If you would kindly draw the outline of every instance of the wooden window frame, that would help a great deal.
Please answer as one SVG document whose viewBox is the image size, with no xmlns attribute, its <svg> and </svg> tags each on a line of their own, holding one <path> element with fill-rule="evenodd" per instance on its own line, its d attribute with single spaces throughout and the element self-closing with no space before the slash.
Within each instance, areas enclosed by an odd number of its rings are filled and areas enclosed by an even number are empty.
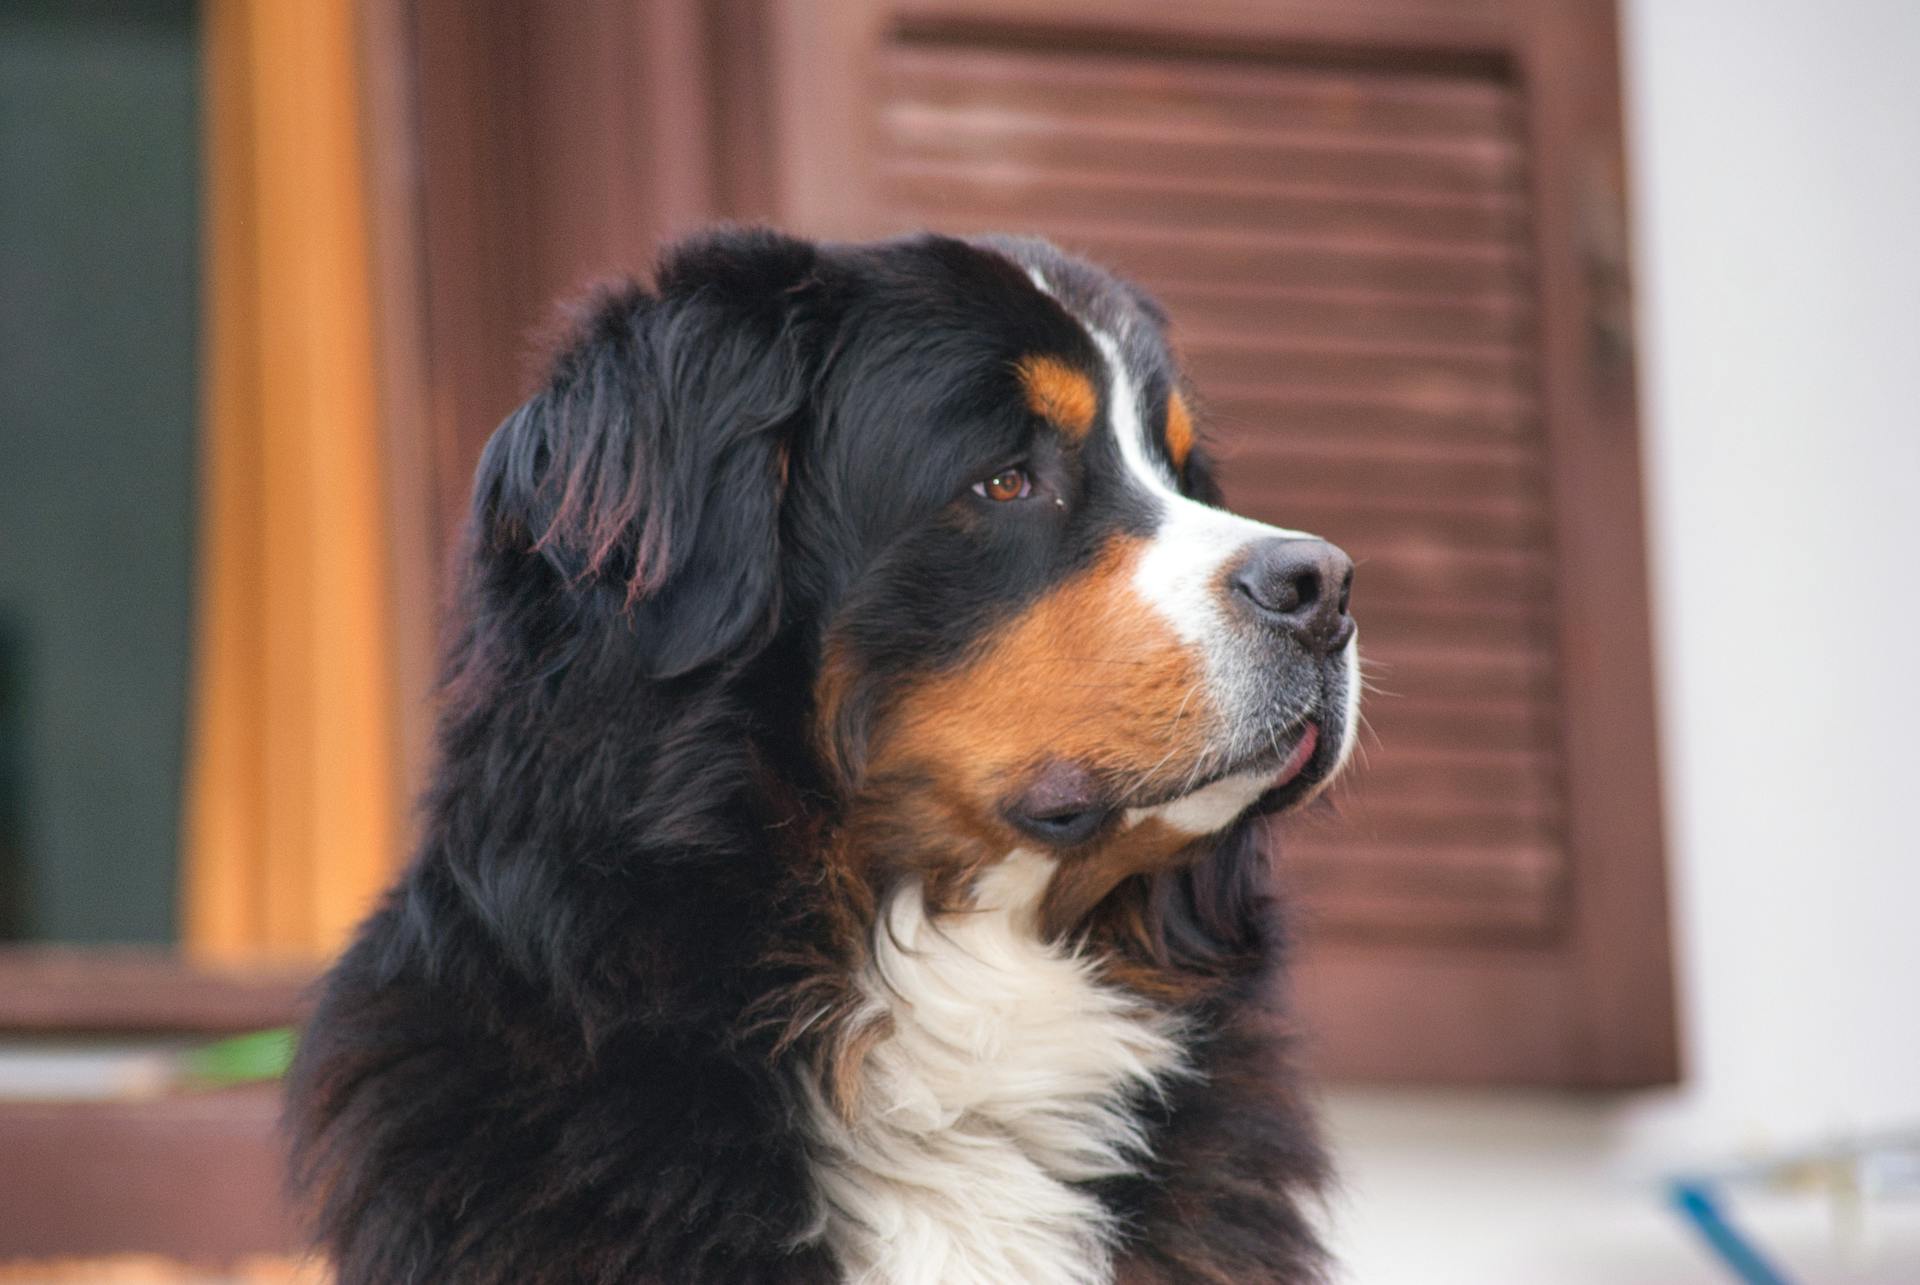
<svg viewBox="0 0 1920 1285">
<path fill-rule="evenodd" d="M 307 994 L 317 974 L 312 966 L 284 965 L 217 967 L 194 964 L 170 949 L 145 947 L 13 946 L 0 950 L 0 1032 L 13 1036 L 117 1036 L 150 1034 L 217 1035 L 290 1025 L 304 1016 Z"/>
<path fill-rule="evenodd" d="M 411 0 L 357 0 L 364 84 L 362 108 L 373 161 L 368 183 L 373 245 L 374 296 L 382 324 L 377 339 L 386 488 L 384 515 L 391 533 L 403 750 L 401 772 L 409 797 L 421 778 L 428 740 L 441 529 L 433 510 L 433 460 L 425 432 L 419 209 L 414 171 L 417 162 Z M 220 966 L 197 961 L 181 947 L 0 944 L 0 1035 L 223 1034 L 298 1021 L 320 964 L 267 961 Z"/>
<path fill-rule="evenodd" d="M 0 1261 L 113 1253 L 160 1253 L 198 1261 L 226 1261 L 248 1254 L 293 1252 L 300 1244 L 297 1229 L 281 1198 L 283 1182 L 277 1085 L 258 1086 L 100 1101 L 0 1102 L 0 1153 L 24 1180 L 0 1185 Z M 288 965 L 217 968 L 195 965 L 170 949 L 141 947 L 17 946 L 0 950 L 0 1032 L 10 1037 L 85 1042 L 139 1037 L 213 1037 L 299 1023 L 306 1016 L 314 969 Z"/>
<path fill-rule="evenodd" d="M 213 1264 L 259 1253 L 296 1253 L 302 1238 L 284 1201 L 279 1088 L 270 1084 L 122 1100 L 0 1103 L 0 1155 L 36 1179 L 0 1188 L 0 1260 L 139 1252 Z M 441 532 L 434 504 L 434 459 L 425 432 L 419 243 L 410 0 L 358 0 L 364 75 L 363 113 L 374 162 L 367 178 L 373 237 L 373 290 L 382 328 L 376 338 L 394 614 L 401 785 L 409 797 L 421 778 L 428 739 Z M 269 961 L 213 965 L 175 947 L 10 944 L 0 947 L 0 1035 L 17 1040 L 92 1043 L 156 1037 L 210 1038 L 302 1023 L 310 1009 L 321 964 Z"/>
</svg>

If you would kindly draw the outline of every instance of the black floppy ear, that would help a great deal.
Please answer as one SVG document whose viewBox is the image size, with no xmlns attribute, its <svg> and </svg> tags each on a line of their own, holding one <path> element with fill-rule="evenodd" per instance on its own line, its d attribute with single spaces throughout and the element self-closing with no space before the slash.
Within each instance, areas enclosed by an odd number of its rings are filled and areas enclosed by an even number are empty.
<svg viewBox="0 0 1920 1285">
<path fill-rule="evenodd" d="M 767 640 L 779 612 L 779 517 L 789 446 L 807 406 L 813 363 L 807 297 L 817 256 L 812 245 L 766 232 L 730 232 L 678 247 L 662 259 L 656 294 L 631 286 L 597 295 L 556 364 L 549 386 L 502 424 L 487 447 L 476 482 L 475 513 L 484 551 L 536 553 L 575 591 L 616 598 L 639 645 L 641 664 L 653 678 L 675 677 Z"/>
</svg>

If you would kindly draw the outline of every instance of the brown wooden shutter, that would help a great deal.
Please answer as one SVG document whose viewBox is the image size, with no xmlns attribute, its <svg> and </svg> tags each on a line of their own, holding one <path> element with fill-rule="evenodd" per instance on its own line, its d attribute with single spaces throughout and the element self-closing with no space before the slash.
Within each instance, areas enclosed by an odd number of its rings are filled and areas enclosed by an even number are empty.
<svg viewBox="0 0 1920 1285">
<path fill-rule="evenodd" d="M 1551 930 L 1566 868 L 1552 612 L 1552 557 L 1531 329 L 1532 267 L 1522 112 L 1511 82 L 1483 71 L 1327 68 L 1296 61 L 997 44 L 897 35 L 879 50 L 877 193 L 894 222 L 953 230 L 1034 229 L 1136 278 L 1163 300 L 1200 390 L 1235 507 L 1282 525 L 1317 531 L 1345 546 L 1358 562 L 1365 652 L 1376 679 L 1366 763 L 1335 824 L 1307 828 L 1289 845 L 1290 869 L 1328 930 L 1409 933 L 1489 929 L 1537 935 Z"/>
<path fill-rule="evenodd" d="M 921 228 L 1039 232 L 1138 278 L 1171 310 L 1237 508 L 1340 541 L 1360 562 L 1356 607 L 1375 684 L 1365 762 L 1332 816 L 1295 824 L 1282 846 L 1306 941 L 1296 981 L 1309 1044 L 1326 1072 L 1364 1078 L 1619 1085 L 1667 1081 L 1675 1070 L 1626 285 L 1613 12 L 1604 0 L 659 0 L 640 22 L 620 0 L 554 7 L 513 0 L 487 20 L 455 0 L 421 0 L 417 18 L 429 354 L 444 506 L 454 512 L 480 438 L 507 407 L 531 326 L 557 288 L 611 268 L 639 268 L 653 239 L 710 215 L 768 219 L 802 232 L 851 238 Z"/>
<path fill-rule="evenodd" d="M 1374 684 L 1364 762 L 1331 817 L 1295 822 L 1281 847 L 1306 934 L 1299 986 L 1309 1038 L 1326 1070 L 1364 1078 L 1629 1084 L 1670 1078 L 1673 1057 L 1635 448 L 1620 266 L 1618 127 L 1610 6 L 1592 1 L 1350 0 L 1342 4 L 1143 3 L 1138 0 L 784 0 L 770 6 L 769 214 L 820 234 L 875 235 L 912 229 L 1036 231 L 1135 277 L 1169 308 L 1236 508 L 1339 541 L 1359 562 L 1355 605 Z"/>
</svg>

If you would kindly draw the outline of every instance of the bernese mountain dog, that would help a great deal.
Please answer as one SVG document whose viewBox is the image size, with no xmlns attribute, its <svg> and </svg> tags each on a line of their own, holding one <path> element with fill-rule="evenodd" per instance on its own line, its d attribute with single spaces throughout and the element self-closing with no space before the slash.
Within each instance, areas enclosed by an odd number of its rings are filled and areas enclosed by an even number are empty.
<svg viewBox="0 0 1920 1285">
<path fill-rule="evenodd" d="M 1136 287 L 1036 240 L 926 235 L 874 244 L 817 244 L 761 230 L 721 230 L 665 254 L 653 286 L 605 289 L 582 309 L 543 389 L 496 430 L 478 468 L 419 852 L 327 978 L 288 1082 L 294 1180 L 343 1285 L 692 1285 L 745 1282 L 1001 1285 L 1302 1282 L 1323 1279 L 1316 1201 L 1326 1165 L 1289 1064 L 1279 981 L 1283 944 L 1259 818 L 1306 804 L 1342 769 L 1354 741 L 1359 685 L 1348 557 L 1324 540 L 1226 513 L 1161 309 Z"/>
</svg>

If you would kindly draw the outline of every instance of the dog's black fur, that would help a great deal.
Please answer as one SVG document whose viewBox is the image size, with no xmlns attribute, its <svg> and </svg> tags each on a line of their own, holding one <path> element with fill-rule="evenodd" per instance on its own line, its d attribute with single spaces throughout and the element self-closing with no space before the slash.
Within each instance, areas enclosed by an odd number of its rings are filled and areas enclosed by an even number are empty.
<svg viewBox="0 0 1920 1285">
<path fill-rule="evenodd" d="M 872 889 L 822 863 L 862 760 L 865 722 L 894 686 L 944 664 L 1093 553 L 1094 537 L 936 520 L 960 481 L 992 471 L 1028 430 L 1002 373 L 1022 352 L 1086 348 L 1085 334 L 1037 297 L 1022 271 L 989 247 L 932 237 L 868 247 L 819 247 L 769 233 L 728 231 L 681 247 L 665 260 L 654 289 L 618 288 L 591 302 L 545 389 L 500 428 L 480 464 L 420 852 L 330 975 L 289 1081 L 296 1181 L 344 1285 L 414 1282 L 829 1282 L 840 1274 L 813 1229 L 808 1118 L 797 1087 L 825 1031 L 795 1036 L 791 997 L 830 994 L 847 945 L 867 929 Z M 1242 819 L 1185 870 L 1133 879 L 1118 894 L 1150 929 L 1146 944 L 1113 946 L 1178 990 L 1205 1078 L 1183 1081 L 1151 1111 L 1155 1165 L 1099 1192 L 1129 1228 L 1116 1265 L 1122 1281 L 1290 1282 L 1317 1279 L 1321 1255 L 1297 1202 L 1321 1180 L 1322 1160 L 1285 1070 L 1273 992 L 1282 949 L 1252 823 Z M 816 727 L 815 691 L 830 641 L 858 660 L 830 728 Z M 1191 494 L 1215 495 L 1203 456 L 1181 472 Z"/>
</svg>

